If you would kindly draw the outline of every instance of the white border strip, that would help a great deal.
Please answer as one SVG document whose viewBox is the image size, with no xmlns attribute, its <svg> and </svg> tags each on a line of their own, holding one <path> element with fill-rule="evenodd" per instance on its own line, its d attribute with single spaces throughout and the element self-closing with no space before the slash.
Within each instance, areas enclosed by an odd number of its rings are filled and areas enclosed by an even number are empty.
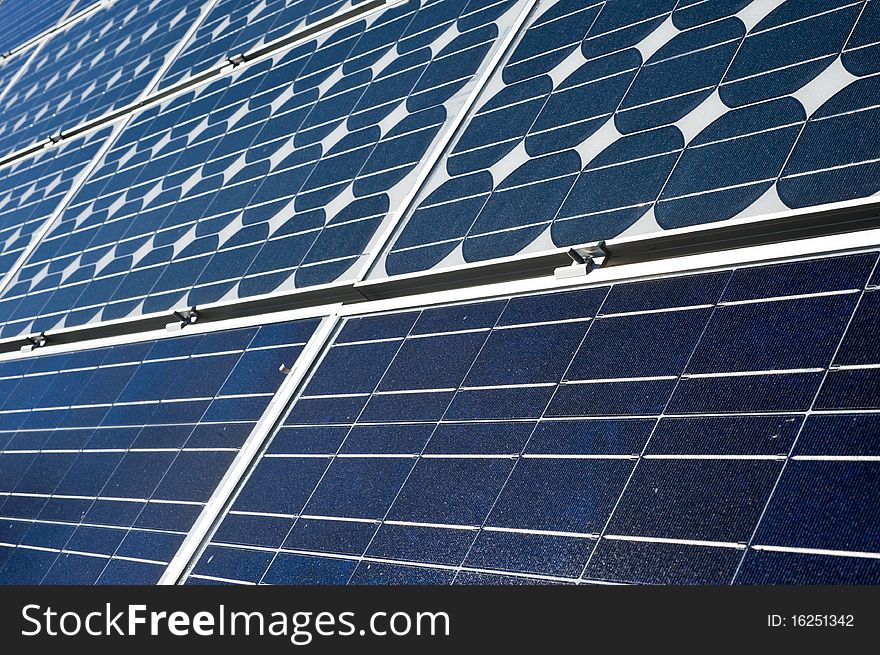
<svg viewBox="0 0 880 655">
<path fill-rule="evenodd" d="M 231 497 L 245 480 L 247 472 L 260 449 L 272 433 L 288 405 L 290 399 L 311 368 L 311 364 L 322 351 L 337 323 L 336 313 L 324 318 L 297 359 L 296 363 L 281 385 L 236 457 L 218 485 L 159 581 L 159 585 L 174 585 L 181 581 L 188 566 L 207 541 L 208 536 L 216 524 Z"/>
</svg>

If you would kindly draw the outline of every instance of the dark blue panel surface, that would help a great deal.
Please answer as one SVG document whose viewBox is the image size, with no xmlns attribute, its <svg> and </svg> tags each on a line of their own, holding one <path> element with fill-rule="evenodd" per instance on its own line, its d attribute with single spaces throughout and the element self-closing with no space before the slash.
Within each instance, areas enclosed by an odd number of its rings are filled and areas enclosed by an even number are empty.
<svg viewBox="0 0 880 655">
<path fill-rule="evenodd" d="M 220 0 L 202 22 L 194 35 L 163 77 L 161 87 L 175 84 L 186 78 L 197 75 L 229 58 L 260 47 L 276 39 L 286 36 L 314 23 L 350 9 L 364 0 L 272 0 L 268 2 L 261 0 Z"/>
<path fill-rule="evenodd" d="M 84 170 L 110 133 L 108 128 L 84 137 L 63 143 L 57 147 L 48 149 L 33 157 L 20 160 L 0 169 L 0 264 L 0 276 L 7 274 L 14 266 L 52 215 L 59 210 L 66 195 L 74 184 L 80 181 Z"/>
<path fill-rule="evenodd" d="M 823 408 L 839 396 L 854 401 L 835 379 L 842 376 L 876 379 L 875 291 L 865 291 L 878 257 L 873 252 L 564 291 L 350 318 L 343 323 L 215 536 L 194 575 L 276 583 L 444 583 L 476 575 L 531 575 L 550 582 L 596 581 L 705 584 L 760 581 L 762 575 L 808 582 L 872 575 L 870 567 L 793 564 L 788 573 L 756 569 L 751 560 L 768 557 L 762 547 L 831 551 L 861 561 L 877 553 L 875 461 L 856 461 L 880 450 L 874 413 L 829 413 Z M 227 556 L 257 563 L 245 578 L 207 568 L 212 549 L 232 547 Z M 863 382 L 859 403 L 880 406 L 880 384 Z M 267 551 L 287 556 L 284 567 L 261 557 Z M 339 562 L 319 565 L 311 559 L 330 555 Z"/>
<path fill-rule="evenodd" d="M 0 383 L 6 388 L 0 445 L 0 538 L 11 552 L 0 569 L 0 583 L 93 584 L 156 583 L 283 380 L 272 359 L 259 368 L 252 365 L 251 355 L 273 354 L 292 366 L 319 320 L 306 320 L 169 338 L 67 353 L 21 356 L 0 362 Z"/>
</svg>

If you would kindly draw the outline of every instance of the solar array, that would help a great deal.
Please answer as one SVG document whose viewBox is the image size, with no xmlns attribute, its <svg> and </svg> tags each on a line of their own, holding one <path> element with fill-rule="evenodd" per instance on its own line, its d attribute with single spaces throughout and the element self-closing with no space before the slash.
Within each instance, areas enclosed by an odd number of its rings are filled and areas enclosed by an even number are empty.
<svg viewBox="0 0 880 655">
<path fill-rule="evenodd" d="M 880 584 L 880 391 L 878 238 L 871 232 L 716 255 L 722 245 L 693 241 L 695 259 L 593 268 L 581 261 L 588 245 L 608 240 L 611 264 L 632 237 L 650 244 L 667 235 L 749 224 L 761 244 L 786 239 L 780 219 L 828 215 L 827 235 L 846 209 L 873 207 L 880 192 L 880 0 L 140 0 L 25 2 L 0 0 L 0 583 L 477 584 Z M 576 266 L 555 276 L 539 256 L 561 257 L 572 246 Z"/>
<path fill-rule="evenodd" d="M 6 276 L 13 268 L 27 247 L 33 243 L 35 235 L 62 206 L 63 201 L 109 134 L 109 130 L 105 129 L 45 151 L 35 157 L 18 161 L 0 170 L 0 259 L 0 278 Z"/>
<path fill-rule="evenodd" d="M 313 319 L 197 335 L 145 341 L 58 355 L 21 358 L 0 362 L 0 383 L 4 400 L 0 420 L 0 583 L 37 584 L 155 584 L 284 379 L 278 366 L 293 364 L 319 321 Z"/>
<path fill-rule="evenodd" d="M 808 0 L 801 2 L 588 2 L 561 0 L 539 12 L 499 70 L 481 93 L 478 107 L 438 167 L 374 275 L 410 273 L 625 236 L 632 236 L 870 196 L 878 192 L 880 57 L 880 3 L 847 0 Z"/>
</svg>

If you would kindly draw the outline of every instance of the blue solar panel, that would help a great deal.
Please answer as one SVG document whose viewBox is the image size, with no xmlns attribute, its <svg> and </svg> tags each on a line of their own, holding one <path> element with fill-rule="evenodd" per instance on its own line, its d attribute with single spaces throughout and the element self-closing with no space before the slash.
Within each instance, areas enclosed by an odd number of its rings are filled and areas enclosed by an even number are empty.
<svg viewBox="0 0 880 655">
<path fill-rule="evenodd" d="M 30 330 L 104 320 L 353 279 L 356 265 L 369 250 L 375 232 L 408 192 L 422 160 L 473 83 L 474 76 L 522 8 L 516 0 L 464 0 L 433 2 L 413 0 L 170 100 L 135 116 L 0 300 L 4 337 Z"/>
<path fill-rule="evenodd" d="M 0 582 L 33 584 L 156 583 L 283 380 L 279 364 L 293 365 L 318 323 L 317 318 L 304 320 L 154 340 L 59 354 L 17 356 L 0 362 L 0 524 Z"/>
<path fill-rule="evenodd" d="M 447 154 L 441 160 L 372 275 L 376 277 L 422 271 L 625 236 L 632 236 L 870 196 L 877 193 L 880 113 L 876 53 L 880 45 L 880 3 L 848 0 L 790 0 L 786 2 L 651 2 L 558 0 L 541 9 L 485 89 Z"/>
<path fill-rule="evenodd" d="M 0 169 L 0 279 L 8 273 L 33 241 L 36 234 L 57 210 L 75 182 L 79 180 L 86 166 L 92 159 L 111 131 L 106 129 L 43 151 L 33 157 L 17 161 Z"/>
<path fill-rule="evenodd" d="M 0 5 L 0 54 L 7 53 L 53 27 L 73 9 L 71 0 L 47 0 L 37 3 L 30 0 L 4 0 Z"/>
<path fill-rule="evenodd" d="M 249 51 L 308 26 L 350 9 L 365 0 L 220 0 L 200 25 L 196 33 L 163 78 L 160 87 L 166 87 L 198 74 L 229 58 Z"/>
<path fill-rule="evenodd" d="M 28 64 L 23 74 L 0 100 L 0 156 L 20 149 L 136 100 L 159 70 L 170 51 L 182 38 L 199 14 L 203 0 L 118 0 L 48 38 Z"/>
<path fill-rule="evenodd" d="M 479 584 L 524 575 L 545 581 L 725 584 L 759 582 L 877 582 L 880 552 L 877 417 L 880 401 L 876 339 L 880 292 L 867 284 L 879 255 L 868 253 L 761 266 L 345 319 L 193 569 L 190 582 Z"/>
</svg>

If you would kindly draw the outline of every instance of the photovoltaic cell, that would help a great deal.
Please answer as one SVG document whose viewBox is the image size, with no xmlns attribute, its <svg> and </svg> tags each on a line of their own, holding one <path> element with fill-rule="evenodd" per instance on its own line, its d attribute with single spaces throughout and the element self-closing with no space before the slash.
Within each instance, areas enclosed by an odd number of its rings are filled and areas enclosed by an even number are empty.
<svg viewBox="0 0 880 655">
<path fill-rule="evenodd" d="M 344 321 L 191 572 L 188 581 L 287 584 L 479 584 L 525 578 L 537 581 L 719 584 L 769 582 L 796 583 L 876 583 L 880 555 L 877 414 L 880 404 L 877 345 L 878 292 L 869 282 L 879 254 L 872 252 L 486 301 L 348 318 Z"/>
<path fill-rule="evenodd" d="M 155 584 L 283 380 L 279 364 L 293 365 L 318 323 L 318 318 L 295 321 L 134 343 L 52 355 L 17 357 L 0 362 L 0 381 L 3 403 L 0 413 L 0 583 L 39 584 Z"/>
<path fill-rule="evenodd" d="M 8 154 L 136 100 L 159 70 L 171 50 L 182 38 L 199 14 L 203 0 L 117 0 L 49 38 L 29 62 L 24 72 L 0 99 L 0 155 Z"/>
<path fill-rule="evenodd" d="M 583 2 L 560 0 L 544 4 L 486 87 L 446 155 L 440 161 L 371 276 L 380 277 L 435 269 L 625 236 L 632 236 L 870 196 L 877 193 L 878 74 L 876 51 L 880 42 L 880 4 L 875 0 L 790 0 L 786 2 Z"/>
<path fill-rule="evenodd" d="M 59 209 L 63 200 L 109 134 L 110 130 L 106 129 L 42 151 L 35 156 L 14 162 L 0 170 L 0 279 L 9 272 L 53 213 Z"/>
<path fill-rule="evenodd" d="M 231 300 L 352 279 L 380 226 L 406 195 L 426 155 L 472 87 L 474 78 L 523 6 L 515 0 L 461 0 L 434 2 L 412 0 L 177 97 L 136 115 L 70 203 L 58 223 L 30 257 L 0 301 L 4 336 L 225 300 Z"/>
<path fill-rule="evenodd" d="M 164 76 L 160 87 L 167 87 L 200 73 L 238 54 L 242 54 L 322 20 L 343 12 L 365 0 L 220 0 L 200 25 L 196 33 Z"/>
<path fill-rule="evenodd" d="M 0 5 L 0 54 L 5 54 L 56 25 L 72 9 L 70 0 L 47 0 L 43 2 L 35 3 L 28 0 L 4 0 Z"/>
</svg>

